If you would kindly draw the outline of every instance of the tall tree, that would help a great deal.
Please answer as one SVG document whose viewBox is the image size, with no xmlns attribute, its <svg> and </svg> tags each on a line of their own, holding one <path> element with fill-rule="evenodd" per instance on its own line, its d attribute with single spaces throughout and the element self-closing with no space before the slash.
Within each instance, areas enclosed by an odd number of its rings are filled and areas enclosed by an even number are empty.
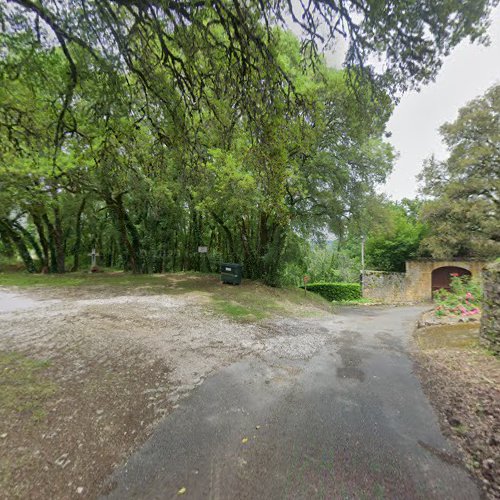
<svg viewBox="0 0 500 500">
<path fill-rule="evenodd" d="M 366 255 L 368 268 L 385 271 L 400 272 L 405 272 L 405 261 L 417 257 L 420 244 L 427 231 L 427 227 L 417 219 L 416 208 L 417 201 L 411 200 L 403 200 L 399 203 L 387 202 L 378 203 L 377 212 L 378 220 L 374 221 L 372 216 L 372 226 L 367 233 L 366 246 Z"/>
<path fill-rule="evenodd" d="M 483 96 L 472 101 L 460 109 L 458 117 L 454 122 L 443 125 L 440 130 L 449 151 L 449 158 L 444 161 L 438 161 L 432 158 L 426 162 L 420 177 L 422 184 L 421 190 L 426 200 L 422 208 L 421 217 L 430 227 L 429 235 L 422 241 L 422 250 L 440 258 L 457 256 L 466 257 L 497 257 L 500 253 L 500 227 L 498 222 L 500 218 L 499 206 L 500 200 L 500 84 L 489 89 Z"/>
</svg>

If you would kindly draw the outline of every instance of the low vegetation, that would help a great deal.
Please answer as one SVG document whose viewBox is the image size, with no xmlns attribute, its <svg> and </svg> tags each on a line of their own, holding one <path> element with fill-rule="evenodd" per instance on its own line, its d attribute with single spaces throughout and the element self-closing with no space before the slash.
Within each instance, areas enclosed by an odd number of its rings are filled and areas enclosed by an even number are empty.
<svg viewBox="0 0 500 500">
<path fill-rule="evenodd" d="M 337 283 L 312 283 L 307 285 L 307 290 L 320 295 L 327 300 L 331 302 L 335 301 L 338 302 L 357 301 L 361 299 L 361 286 L 357 283 L 346 283 L 341 282 Z"/>
<path fill-rule="evenodd" d="M 435 313 L 436 317 L 455 316 L 460 316 L 464 317 L 478 315 L 480 312 L 480 306 L 482 295 L 480 284 L 466 276 L 452 276 L 449 291 L 443 288 L 434 293 L 434 299 L 436 304 Z"/>
<path fill-rule="evenodd" d="M 50 363 L 44 360 L 36 360 L 15 352 L 0 352 L 0 371 L 2 379 L 0 386 L 0 417 L 4 417 L 8 413 L 12 411 L 30 417 L 35 420 L 41 420 L 46 416 L 43 404 L 46 399 L 54 394 L 57 386 L 44 374 Z"/>
</svg>

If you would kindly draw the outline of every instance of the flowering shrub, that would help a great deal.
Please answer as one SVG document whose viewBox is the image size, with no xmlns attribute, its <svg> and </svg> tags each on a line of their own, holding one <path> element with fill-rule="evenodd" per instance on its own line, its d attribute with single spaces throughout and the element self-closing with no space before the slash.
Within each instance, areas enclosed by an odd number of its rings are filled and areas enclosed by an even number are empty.
<svg viewBox="0 0 500 500">
<path fill-rule="evenodd" d="M 471 280 L 469 276 L 461 276 L 451 274 L 450 291 L 442 288 L 434 293 L 434 299 L 437 304 L 435 311 L 436 316 L 445 316 L 449 315 L 464 316 L 471 316 L 480 313 L 479 305 L 481 300 L 482 293 L 480 285 L 476 281 Z"/>
</svg>

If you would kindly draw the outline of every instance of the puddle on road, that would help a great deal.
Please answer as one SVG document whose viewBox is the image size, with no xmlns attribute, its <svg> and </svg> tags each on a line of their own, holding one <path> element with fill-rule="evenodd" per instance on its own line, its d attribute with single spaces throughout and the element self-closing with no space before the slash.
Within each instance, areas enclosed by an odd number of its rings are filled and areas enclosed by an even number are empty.
<svg viewBox="0 0 500 500">
<path fill-rule="evenodd" d="M 343 379 L 355 379 L 362 383 L 365 379 L 365 373 L 359 367 L 362 362 L 362 357 L 361 353 L 357 350 L 352 348 L 347 347 L 343 347 L 338 350 L 338 352 L 342 360 L 343 366 L 337 368 L 337 377 Z"/>
<path fill-rule="evenodd" d="M 348 366 L 344 367 L 337 367 L 337 377 L 341 379 L 354 379 L 363 382 L 365 379 L 365 373 L 360 369 L 355 367 Z"/>
<path fill-rule="evenodd" d="M 423 349 L 436 349 L 448 347 L 461 348 L 469 347 L 477 344 L 479 333 L 479 324 L 462 323 L 453 325 L 439 325 L 426 327 L 418 330 L 417 334 L 418 342 Z"/>
</svg>

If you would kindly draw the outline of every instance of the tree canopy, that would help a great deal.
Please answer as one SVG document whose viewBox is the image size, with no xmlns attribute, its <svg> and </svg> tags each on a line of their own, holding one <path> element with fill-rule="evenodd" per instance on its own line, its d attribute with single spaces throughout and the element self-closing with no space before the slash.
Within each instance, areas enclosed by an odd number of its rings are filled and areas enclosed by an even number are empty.
<svg viewBox="0 0 500 500">
<path fill-rule="evenodd" d="M 0 0 L 0 226 L 1 250 L 20 255 L 28 269 L 60 272 L 81 267 L 81 259 L 95 245 L 104 265 L 139 272 L 160 272 L 182 269 L 214 271 L 221 259 L 243 262 L 246 275 L 277 285 L 286 259 L 292 258 L 297 241 L 329 232 L 341 237 L 362 223 L 365 204 L 392 168 L 393 150 L 385 141 L 385 126 L 398 92 L 434 78 L 443 58 L 462 38 L 483 39 L 492 1 L 381 2 L 303 2 L 246 0 L 183 1 L 53 0 Z M 320 53 L 323 46 L 342 35 L 350 42 L 343 70 L 328 69 Z M 295 24 L 303 32 L 300 39 L 284 29 Z M 198 255 L 197 246 L 209 246 L 209 255 Z M 371 64 L 380 55 L 384 65 Z"/>
<path fill-rule="evenodd" d="M 356 200 L 370 193 L 392 168 L 392 150 L 383 140 L 385 122 L 390 112 L 390 99 L 367 84 L 359 83 L 355 91 L 346 81 L 344 73 L 321 66 L 314 71 L 301 68 L 299 43 L 293 35 L 282 31 L 274 36 L 274 50 L 301 95 L 290 107 L 286 94 L 268 95 L 252 112 L 237 106 L 242 93 L 228 84 L 225 92 L 207 82 L 205 92 L 211 97 L 192 115 L 167 74 L 149 75 L 162 80 L 164 99 L 145 96 L 134 74 L 90 71 L 91 54 L 84 50 L 77 51 L 73 60 L 80 76 L 73 92 L 73 101 L 63 114 L 67 99 L 61 91 L 66 65 L 63 50 L 56 47 L 33 47 L 20 41 L 11 45 L 8 57 L 3 61 L 0 112 L 1 155 L 0 160 L 0 181 L 5 200 L 1 236 L 15 246 L 28 267 L 64 272 L 71 254 L 71 269 L 78 269 L 80 255 L 95 244 L 107 264 L 139 272 L 163 271 L 177 269 L 213 270 L 221 258 L 244 262 L 246 274 L 276 284 L 288 239 L 293 232 L 305 236 L 324 229 L 339 231 L 348 219 L 357 216 Z M 198 255 L 197 246 L 210 246 L 210 258 Z M 258 75 L 254 75 L 253 93 L 258 92 Z M 36 264 L 30 254 L 36 253 Z"/>
<path fill-rule="evenodd" d="M 173 1 L 69 0 L 63 2 L 59 0 L 1 0 L 0 5 L 0 20 L 6 35 L 34 33 L 38 42 L 47 45 L 60 44 L 69 68 L 66 97 L 70 102 L 79 74 L 75 61 L 77 49 L 88 51 L 98 69 L 127 70 L 135 75 L 145 90 L 158 96 L 163 94 L 150 72 L 158 67 L 167 72 L 186 101 L 195 109 L 206 96 L 206 81 L 213 86 L 218 81 L 217 60 L 223 57 L 225 62 L 224 73 L 231 77 L 242 93 L 253 86 L 255 73 L 266 88 L 293 91 L 293 84 L 273 48 L 278 26 L 287 28 L 294 25 L 302 34 L 302 54 L 310 63 L 322 48 L 343 36 L 349 43 L 345 64 L 356 76 L 369 75 L 394 91 L 427 82 L 435 76 L 444 56 L 465 37 L 475 40 L 484 38 L 490 11 L 496 0 L 370 1 L 347 0 L 296 2 L 288 0 L 267 1 L 257 0 L 177 0 Z M 383 57 L 383 70 L 377 72 L 371 62 L 374 57 Z"/>
<path fill-rule="evenodd" d="M 444 161 L 438 161 L 432 158 L 427 161 L 420 177 L 422 184 L 421 190 L 426 200 L 422 208 L 421 217 L 429 225 L 430 233 L 422 242 L 422 250 L 440 258 L 449 257 L 497 257 L 500 253 L 500 214 L 499 210 L 500 196 L 500 84 L 489 89 L 484 96 L 477 98 L 460 109 L 458 117 L 454 122 L 443 125 L 440 130 L 449 151 L 449 157 Z"/>
</svg>

